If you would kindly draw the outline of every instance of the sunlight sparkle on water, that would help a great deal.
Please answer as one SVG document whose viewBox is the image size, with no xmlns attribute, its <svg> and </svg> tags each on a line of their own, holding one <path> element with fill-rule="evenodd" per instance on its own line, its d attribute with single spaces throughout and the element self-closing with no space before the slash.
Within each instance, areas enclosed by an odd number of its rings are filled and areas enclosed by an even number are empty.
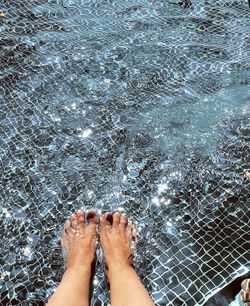
<svg viewBox="0 0 250 306">
<path fill-rule="evenodd" d="M 159 194 L 164 192 L 164 191 L 168 189 L 169 185 L 165 183 L 166 184 L 159 184 L 158 187 L 158 192 Z"/>
<path fill-rule="evenodd" d="M 92 134 L 92 130 L 91 129 L 87 129 L 83 131 L 77 136 L 81 138 L 86 138 L 90 136 Z"/>
</svg>

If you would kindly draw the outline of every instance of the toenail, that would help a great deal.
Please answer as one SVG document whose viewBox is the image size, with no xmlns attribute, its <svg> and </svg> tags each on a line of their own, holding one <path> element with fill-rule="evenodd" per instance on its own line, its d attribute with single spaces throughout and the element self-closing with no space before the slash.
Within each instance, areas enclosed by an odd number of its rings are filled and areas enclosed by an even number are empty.
<svg viewBox="0 0 250 306">
<path fill-rule="evenodd" d="M 89 214 L 87 215 L 92 217 L 96 215 L 95 211 L 90 211 L 87 213 Z"/>
</svg>

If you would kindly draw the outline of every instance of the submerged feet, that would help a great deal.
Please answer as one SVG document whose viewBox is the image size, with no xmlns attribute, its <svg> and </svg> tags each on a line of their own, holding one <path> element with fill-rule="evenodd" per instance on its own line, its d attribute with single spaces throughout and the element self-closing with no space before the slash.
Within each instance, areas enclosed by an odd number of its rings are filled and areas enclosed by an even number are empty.
<svg viewBox="0 0 250 306">
<path fill-rule="evenodd" d="M 88 212 L 85 216 L 83 211 L 78 211 L 77 213 L 73 214 L 65 224 L 63 233 L 61 243 L 66 260 L 65 264 L 67 269 L 68 268 L 75 266 L 91 265 L 95 257 L 95 253 L 97 234 L 97 225 L 99 222 L 99 218 L 95 211 Z M 109 271 L 114 267 L 119 267 L 132 265 L 132 251 L 131 246 L 134 235 L 135 235 L 133 227 L 131 222 L 128 222 L 126 214 L 121 214 L 117 213 L 113 214 L 108 212 L 103 215 L 100 224 L 100 241 L 104 254 L 106 267 Z"/>
<path fill-rule="evenodd" d="M 77 305 L 85 306 L 89 305 L 91 279 L 93 263 L 95 256 L 95 251 L 97 235 L 97 224 L 99 221 L 97 214 L 93 211 L 89 213 L 84 217 L 84 212 L 80 211 L 72 215 L 65 225 L 61 242 L 63 249 L 66 254 L 66 265 L 67 269 L 64 274 L 60 284 L 49 301 L 49 306 L 59 306 L 64 305 L 73 306 Z M 132 250 L 131 246 L 134 234 L 132 224 L 127 221 L 127 215 L 116 213 L 113 215 L 107 212 L 102 218 L 100 224 L 100 241 L 104 252 L 105 262 L 108 269 L 107 277 L 110 282 L 110 295 L 112 306 L 154 306 L 153 302 L 140 280 L 135 271 L 131 266 L 132 260 Z"/>
</svg>

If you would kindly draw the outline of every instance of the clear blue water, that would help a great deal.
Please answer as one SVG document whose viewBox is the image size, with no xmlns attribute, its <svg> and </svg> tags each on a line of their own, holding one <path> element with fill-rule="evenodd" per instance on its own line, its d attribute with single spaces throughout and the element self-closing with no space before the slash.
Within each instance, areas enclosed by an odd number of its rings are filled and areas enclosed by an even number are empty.
<svg viewBox="0 0 250 306">
<path fill-rule="evenodd" d="M 249 235 L 250 147 L 250 69 L 250 12 L 247 1 L 206 0 L 198 1 L 168 1 L 72 0 L 22 1 L 2 0 L 0 10 L 0 57 L 1 61 L 0 80 L 0 145 L 1 185 L 0 202 L 1 230 L 0 305 L 43 305 L 58 284 L 63 271 L 63 262 L 59 243 L 62 227 L 67 217 L 76 210 L 94 208 L 100 213 L 107 210 L 125 211 L 138 228 L 140 241 L 136 256 L 136 269 L 157 305 L 205 305 L 206 301 L 235 279 L 249 272 Z M 101 265 L 102 254 L 99 248 L 92 305 L 108 305 L 108 297 Z"/>
</svg>

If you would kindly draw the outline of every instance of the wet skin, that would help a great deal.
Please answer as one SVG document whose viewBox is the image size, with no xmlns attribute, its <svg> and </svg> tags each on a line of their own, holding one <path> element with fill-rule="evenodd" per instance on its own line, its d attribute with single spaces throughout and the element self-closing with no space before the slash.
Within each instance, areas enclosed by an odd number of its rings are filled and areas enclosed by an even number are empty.
<svg viewBox="0 0 250 306">
<path fill-rule="evenodd" d="M 65 264 L 66 270 L 60 283 L 57 289 L 46 306 L 62 306 L 60 305 L 73 306 L 77 305 L 84 306 L 89 306 L 89 300 L 91 277 L 91 267 L 95 258 L 96 242 L 100 236 L 100 243 L 104 253 L 105 262 L 108 272 L 108 279 L 110 283 L 111 302 L 113 306 L 153 306 L 154 304 L 140 280 L 132 267 L 132 245 L 135 235 L 135 231 L 131 222 L 128 221 L 126 215 L 117 213 L 113 214 L 108 212 L 103 215 L 100 222 L 100 231 L 98 231 L 97 226 L 99 222 L 99 217 L 95 211 L 91 211 L 86 214 L 82 211 L 78 211 L 77 213 L 73 214 L 65 224 L 62 236 L 61 243 L 66 260 Z"/>
</svg>

